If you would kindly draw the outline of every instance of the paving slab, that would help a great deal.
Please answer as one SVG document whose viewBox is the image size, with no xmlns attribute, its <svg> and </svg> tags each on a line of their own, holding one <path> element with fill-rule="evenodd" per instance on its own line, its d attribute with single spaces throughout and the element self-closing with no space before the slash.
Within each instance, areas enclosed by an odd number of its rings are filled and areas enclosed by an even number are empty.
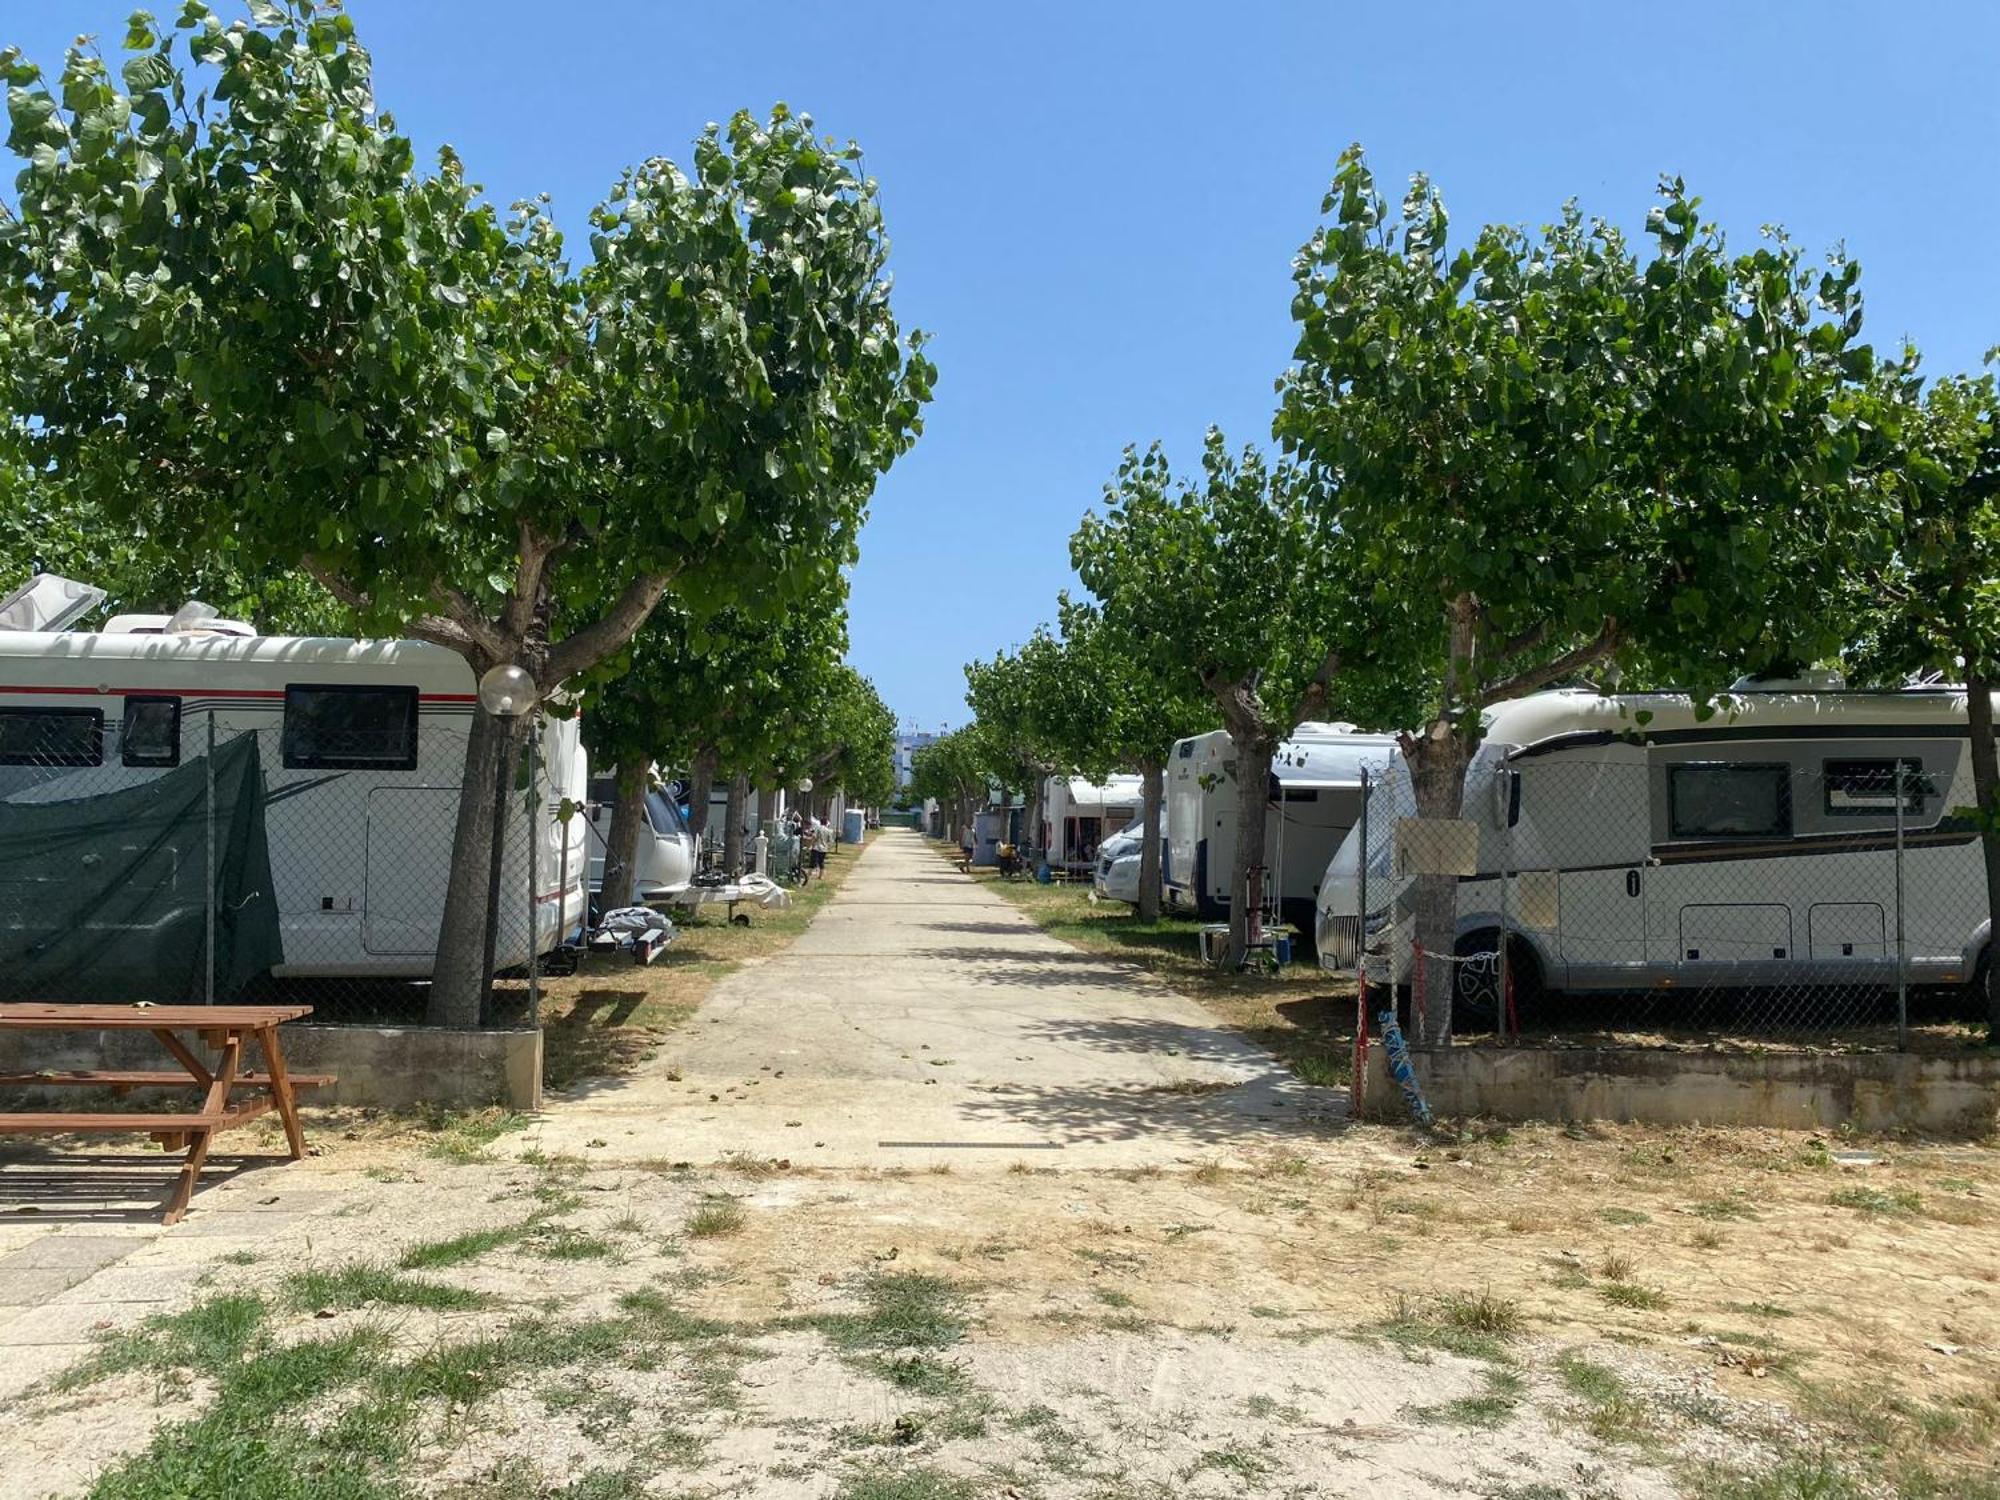
<svg viewBox="0 0 2000 1500">
<path fill-rule="evenodd" d="M 12 1271 L 76 1270 L 78 1280 L 132 1253 L 145 1242 L 135 1237 L 56 1233 L 46 1235 L 0 1258 L 0 1302 L 8 1301 L 6 1282 Z"/>
<path fill-rule="evenodd" d="M 0 1348 L 41 1347 L 56 1345 L 89 1345 L 103 1332 L 136 1324 L 154 1310 L 149 1304 L 130 1302 L 54 1301 L 26 1311 L 0 1327 Z"/>
<path fill-rule="evenodd" d="M 179 1300 L 194 1286 L 202 1270 L 195 1265 L 140 1264 L 115 1266 L 101 1271 L 61 1292 L 54 1300 L 58 1305 L 81 1302 L 136 1303 L 159 1304 Z"/>
<path fill-rule="evenodd" d="M 914 831 L 887 830 L 863 854 L 856 869 L 789 950 L 721 981 L 693 1020 L 634 1074 L 577 1088 L 504 1149 L 578 1154 L 592 1161 L 660 1158 L 706 1162 L 739 1152 L 826 1167 L 1012 1166 L 1127 1167 L 1183 1161 L 1297 1142 L 1301 1129 L 1341 1112 L 1345 1095 L 1302 1085 L 1255 1046 L 1132 964 L 1075 949 L 1048 935 L 1009 901 L 945 865 Z"/>
</svg>

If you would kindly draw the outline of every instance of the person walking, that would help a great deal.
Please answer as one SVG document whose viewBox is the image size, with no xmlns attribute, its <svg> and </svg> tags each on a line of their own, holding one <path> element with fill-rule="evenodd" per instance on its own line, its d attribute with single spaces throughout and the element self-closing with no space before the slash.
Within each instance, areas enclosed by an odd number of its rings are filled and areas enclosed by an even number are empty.
<svg viewBox="0 0 2000 1500">
<path fill-rule="evenodd" d="M 827 857 L 832 840 L 830 827 L 816 822 L 812 832 L 812 844 L 810 856 L 810 871 L 823 880 L 825 875 Z"/>
</svg>

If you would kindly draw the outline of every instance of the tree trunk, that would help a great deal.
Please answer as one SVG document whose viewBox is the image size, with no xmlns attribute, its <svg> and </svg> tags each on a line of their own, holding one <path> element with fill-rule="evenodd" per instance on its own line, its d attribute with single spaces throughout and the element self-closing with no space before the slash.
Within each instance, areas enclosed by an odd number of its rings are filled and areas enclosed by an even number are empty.
<svg viewBox="0 0 2000 1500">
<path fill-rule="evenodd" d="M 1033 785 L 1028 815 L 1026 843 L 1031 853 L 1038 852 L 1046 860 L 1049 850 L 1042 826 L 1046 809 L 1047 775 L 1037 775 Z"/>
<path fill-rule="evenodd" d="M 691 765 L 688 820 L 690 832 L 698 843 L 706 831 L 710 815 L 710 802 L 718 756 L 717 750 L 711 747 L 699 750 Z"/>
<path fill-rule="evenodd" d="M 1421 1047 L 1440 1047 L 1450 1044 L 1456 965 L 1450 961 L 1457 947 L 1459 877 L 1447 874 L 1418 874 L 1413 881 L 1414 941 L 1425 954 L 1421 981 L 1425 1004 L 1420 1027 L 1412 1016 L 1416 1042 Z M 1439 720 L 1405 750 L 1419 818 L 1456 820 L 1461 816 L 1464 785 L 1472 748 L 1450 724 Z"/>
<path fill-rule="evenodd" d="M 646 824 L 644 810 L 649 778 L 649 764 L 641 760 L 618 765 L 615 769 L 615 791 L 612 818 L 606 844 L 599 904 L 601 913 L 628 906 L 635 903 L 639 842 Z"/>
<path fill-rule="evenodd" d="M 490 874 L 496 828 L 496 798 L 501 785 L 511 789 L 529 718 L 497 719 L 476 706 L 466 747 L 464 775 L 453 842 L 450 871 L 436 950 L 426 1021 L 434 1026 L 470 1029 L 480 1026 L 491 979 L 486 966 L 485 942 Z"/>
<path fill-rule="evenodd" d="M 1164 795 L 1164 768 L 1159 762 L 1144 762 L 1141 767 L 1143 780 L 1141 861 L 1137 911 L 1141 921 L 1151 922 L 1159 919 L 1162 899 L 1161 814 Z"/>
<path fill-rule="evenodd" d="M 1263 729 L 1234 724 L 1229 731 L 1235 756 L 1237 791 L 1237 828 L 1231 868 L 1227 967 L 1233 970 L 1241 965 L 1248 952 L 1251 910 L 1262 898 L 1261 876 L 1256 891 L 1249 890 L 1253 870 L 1261 871 L 1265 864 L 1265 840 L 1270 802 L 1269 786 L 1276 743 Z"/>
<path fill-rule="evenodd" d="M 739 873 L 743 865 L 744 835 L 743 826 L 744 806 L 749 790 L 747 776 L 738 773 L 730 783 L 725 813 L 726 822 L 722 861 L 724 870 L 732 875 Z"/>
<path fill-rule="evenodd" d="M 1992 700 L 1993 682 L 1968 654 L 1966 683 L 1972 770 L 1986 877 L 1989 932 L 1984 973 L 1986 993 L 1983 997 L 1989 1026 L 1989 1044 L 2000 1044 L 2000 984 L 1995 981 L 1994 942 L 2000 935 L 2000 822 L 2000 801 L 1996 801 L 1996 789 L 2000 789 L 2000 764 L 1996 764 Z"/>
</svg>

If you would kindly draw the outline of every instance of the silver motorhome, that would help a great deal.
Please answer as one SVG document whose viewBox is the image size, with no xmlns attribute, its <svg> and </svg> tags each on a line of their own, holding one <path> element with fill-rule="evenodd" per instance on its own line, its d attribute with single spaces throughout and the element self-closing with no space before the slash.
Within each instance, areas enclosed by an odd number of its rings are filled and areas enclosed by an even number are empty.
<svg viewBox="0 0 2000 1500">
<path fill-rule="evenodd" d="M 1379 775 L 1395 749 L 1393 735 L 1359 733 L 1349 724 L 1307 722 L 1298 726 L 1279 748 L 1272 765 L 1265 844 L 1267 892 L 1275 894 L 1284 917 L 1305 932 L 1311 923 L 1323 871 L 1357 817 L 1365 768 Z M 1165 831 L 1167 855 L 1163 889 L 1168 905 L 1217 921 L 1228 913 L 1237 811 L 1236 756 L 1227 731 L 1219 730 L 1175 742 L 1166 770 Z"/>
<path fill-rule="evenodd" d="M 1964 985 L 1983 963 L 1989 934 L 1983 861 L 1974 828 L 1959 812 L 1973 803 L 1965 693 L 1953 687 L 1853 693 L 1810 684 L 1741 684 L 1705 711 L 1687 695 L 1552 691 L 1494 707 L 1466 780 L 1460 818 L 1477 831 L 1476 871 L 1459 878 L 1458 954 L 1496 951 L 1504 929 L 1517 993 L 1541 988 L 1585 992 L 1896 983 L 1896 846 L 1903 845 L 1903 975 L 1911 984 Z M 1353 968 L 1364 925 L 1368 971 L 1379 978 L 1409 976 L 1408 894 L 1413 877 L 1396 871 L 1396 822 L 1416 814 L 1407 771 L 1399 759 L 1369 800 L 1365 923 L 1361 912 L 1363 835 L 1358 826 L 1333 858 L 1321 886 L 1317 924 L 1322 965 Z M 1461 1000 L 1489 1001 L 1479 967 L 1460 965 Z"/>
</svg>

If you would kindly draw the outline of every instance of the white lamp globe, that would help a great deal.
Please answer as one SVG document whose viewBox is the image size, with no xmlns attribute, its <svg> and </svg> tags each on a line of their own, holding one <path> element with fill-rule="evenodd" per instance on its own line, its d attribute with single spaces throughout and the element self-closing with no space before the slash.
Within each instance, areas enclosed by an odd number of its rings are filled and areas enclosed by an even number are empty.
<svg viewBox="0 0 2000 1500">
<path fill-rule="evenodd" d="M 503 718 L 517 717 L 530 711 L 536 705 L 537 695 L 533 677 L 518 665 L 504 664 L 488 670 L 479 680 L 478 695 L 481 706 L 492 716 Z"/>
</svg>

